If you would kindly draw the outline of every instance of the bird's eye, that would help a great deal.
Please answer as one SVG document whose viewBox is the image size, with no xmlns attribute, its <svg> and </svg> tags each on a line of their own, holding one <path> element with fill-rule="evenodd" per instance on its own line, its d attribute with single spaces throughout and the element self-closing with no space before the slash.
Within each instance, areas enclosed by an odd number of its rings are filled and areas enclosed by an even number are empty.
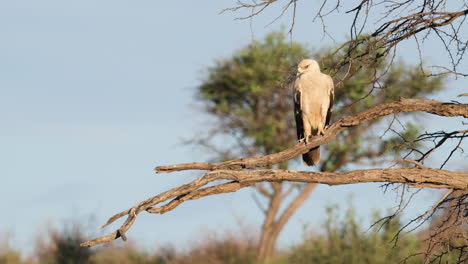
<svg viewBox="0 0 468 264">
<path fill-rule="evenodd" d="M 306 65 L 305 68 L 307 69 L 309 66 L 310 65 Z"/>
</svg>

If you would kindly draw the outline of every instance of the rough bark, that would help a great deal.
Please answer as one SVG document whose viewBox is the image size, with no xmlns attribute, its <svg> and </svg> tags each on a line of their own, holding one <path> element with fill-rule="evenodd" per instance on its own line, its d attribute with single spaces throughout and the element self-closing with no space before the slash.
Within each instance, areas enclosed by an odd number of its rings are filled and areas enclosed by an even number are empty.
<svg viewBox="0 0 468 264">
<path fill-rule="evenodd" d="M 282 185 L 277 183 L 273 183 L 274 192 L 269 200 L 268 208 L 266 212 L 264 221 L 262 226 L 262 230 L 258 245 L 258 259 L 262 260 L 271 255 L 274 250 L 274 246 L 273 241 L 277 241 L 273 235 L 275 228 L 276 217 L 280 209 L 281 203 L 283 199 L 282 190 Z M 273 247 L 271 246 L 273 243 Z"/>
<path fill-rule="evenodd" d="M 347 128 L 357 126 L 371 120 L 395 113 L 421 111 L 447 117 L 459 116 L 468 117 L 468 105 L 447 103 L 432 100 L 418 99 L 401 99 L 396 102 L 381 104 L 359 113 L 345 117 L 335 123 L 328 128 L 323 136 L 314 137 L 307 144 L 301 143 L 281 152 L 261 157 L 251 157 L 219 163 L 191 163 L 156 167 L 157 172 L 167 172 L 194 169 L 211 170 L 193 181 L 162 193 L 143 201 L 128 209 L 111 217 L 103 227 L 126 215 L 126 221 L 114 233 L 84 242 L 80 246 L 92 246 L 112 241 L 120 237 L 126 240 L 125 233 L 133 224 L 138 214 L 144 211 L 152 213 L 163 213 L 172 210 L 186 200 L 196 199 L 210 195 L 236 191 L 241 188 L 253 185 L 260 182 L 282 182 L 286 181 L 334 185 L 370 182 L 383 182 L 404 183 L 415 187 L 448 188 L 456 190 L 468 190 L 468 174 L 437 169 L 432 169 L 421 166 L 416 168 L 380 169 L 359 170 L 344 172 L 315 172 L 295 171 L 279 169 L 249 170 L 240 169 L 263 167 L 290 160 L 308 151 L 312 148 L 330 141 L 339 133 Z M 230 182 L 208 187 L 206 185 L 217 180 L 227 180 Z M 153 207 L 165 202 L 169 202 L 159 207 Z"/>
<path fill-rule="evenodd" d="M 80 245 L 85 246 L 92 246 L 111 241 L 120 237 L 125 238 L 124 234 L 131 226 L 140 212 L 145 211 L 152 213 L 164 213 L 173 209 L 183 202 L 187 200 L 197 199 L 209 195 L 235 191 L 241 188 L 252 185 L 258 182 L 279 182 L 288 181 L 297 182 L 318 183 L 330 185 L 339 185 L 372 182 L 383 182 L 404 183 L 415 187 L 448 188 L 458 190 L 464 190 L 468 189 L 468 174 L 437 169 L 421 168 L 401 168 L 397 169 L 380 169 L 358 170 L 346 172 L 313 172 L 269 169 L 269 170 L 236 171 L 230 170 L 217 170 L 209 172 L 189 183 L 165 192 L 141 202 L 131 208 L 113 216 L 109 220 L 103 227 L 105 227 L 121 217 L 128 215 L 127 219 L 121 227 L 116 231 L 109 235 L 85 242 Z M 216 180 L 230 180 L 231 182 L 205 188 L 202 187 Z M 153 206 L 166 201 L 172 199 L 168 204 L 155 208 Z"/>
<path fill-rule="evenodd" d="M 447 117 L 462 116 L 468 119 L 468 104 L 462 104 L 447 103 L 439 101 L 426 99 L 410 99 L 400 98 L 400 100 L 395 102 L 381 104 L 364 111 L 343 118 L 334 123 L 326 130 L 324 135 L 313 137 L 307 144 L 299 143 L 292 147 L 280 152 L 260 157 L 250 157 L 232 160 L 219 163 L 210 163 L 200 162 L 161 166 L 156 167 L 154 170 L 159 173 L 187 170 L 211 170 L 228 169 L 235 170 L 246 169 L 270 166 L 285 161 L 290 160 L 301 154 L 308 152 L 312 148 L 324 144 L 334 139 L 337 134 L 350 127 L 354 127 L 365 123 L 373 119 L 376 119 L 387 115 L 404 112 L 416 112 L 420 111 Z"/>
<path fill-rule="evenodd" d="M 274 255 L 276 242 L 278 238 L 281 231 L 283 230 L 284 226 L 299 207 L 304 203 L 315 188 L 317 184 L 313 183 L 307 184 L 281 214 L 279 217 L 273 217 L 278 214 L 279 208 L 274 201 L 284 199 L 283 193 L 278 194 L 272 197 L 270 205 L 268 209 L 274 211 L 274 215 L 267 213 L 266 218 L 264 224 L 262 228 L 262 232 L 259 243 L 258 254 L 258 260 L 264 260 Z"/>
</svg>

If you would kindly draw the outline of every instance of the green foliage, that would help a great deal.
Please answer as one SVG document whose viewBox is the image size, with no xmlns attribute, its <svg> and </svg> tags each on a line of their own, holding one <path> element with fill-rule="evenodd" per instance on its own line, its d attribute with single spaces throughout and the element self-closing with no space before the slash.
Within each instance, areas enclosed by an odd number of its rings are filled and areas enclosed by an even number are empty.
<svg viewBox="0 0 468 264">
<path fill-rule="evenodd" d="M 381 227 L 377 225 L 368 231 L 350 205 L 344 214 L 340 214 L 341 210 L 336 206 L 329 206 L 326 210 L 327 217 L 324 221 L 322 233 L 310 232 L 305 229 L 303 239 L 294 247 L 280 251 L 277 257 L 265 263 L 259 263 L 256 259 L 256 240 L 250 236 L 251 232 L 242 230 L 235 235 L 226 234 L 220 237 L 204 236 L 199 243 L 194 244 L 185 252 L 172 247 L 161 248 L 148 252 L 131 244 L 120 246 L 109 245 L 95 250 L 78 253 L 78 242 L 82 241 L 79 230 L 71 233 L 67 231 L 54 232 L 53 239 L 49 239 L 47 245 L 40 240 L 35 258 L 40 261 L 33 263 L 43 263 L 52 264 L 56 263 L 111 264 L 257 264 L 286 264 L 290 263 L 299 264 L 305 263 L 324 264 L 389 264 L 398 263 L 415 264 L 424 263 L 424 254 L 417 254 L 425 251 L 427 246 L 425 239 L 431 234 L 431 229 L 438 227 L 440 219 L 435 219 L 427 230 L 411 233 L 400 233 L 396 242 L 395 235 L 402 226 L 398 218 L 394 219 Z M 0 264 L 28 264 L 33 262 L 22 261 L 20 253 L 13 250 L 3 244 L 0 248 Z M 459 252 L 454 251 L 444 254 L 440 254 L 441 263 L 457 263 Z M 433 254 L 446 251 L 448 247 L 444 246 L 440 248 L 435 248 Z M 372 218 L 372 223 L 381 218 L 376 213 Z"/>
<path fill-rule="evenodd" d="M 443 81 L 442 77 L 433 77 L 431 78 L 424 76 L 420 69 L 416 67 L 410 67 L 400 62 L 397 66 L 392 68 L 386 76 L 384 86 L 385 86 L 385 90 L 383 94 L 383 101 L 389 101 L 394 100 L 401 96 L 404 97 L 409 98 L 417 96 L 424 96 L 436 91 L 440 91 L 443 87 Z"/>
<path fill-rule="evenodd" d="M 257 249 L 255 245 L 252 241 L 226 237 L 219 239 L 208 239 L 201 244 L 197 245 L 185 254 L 181 254 L 169 262 L 171 264 L 243 264 L 256 263 L 257 254 L 256 253 Z"/>
<path fill-rule="evenodd" d="M 363 230 L 352 209 L 348 209 L 343 220 L 338 220 L 337 208 L 330 207 L 326 209 L 328 217 L 325 224 L 325 235 L 310 234 L 304 238 L 303 243 L 293 248 L 288 256 L 284 259 L 286 263 L 292 263 L 341 264 L 355 264 L 370 263 L 375 264 L 398 263 L 402 261 L 407 261 L 404 263 L 423 263 L 422 259 L 415 257 L 407 258 L 413 254 L 419 252 L 421 244 L 415 235 L 407 234 L 400 234 L 396 245 L 393 240 L 395 235 L 401 227 L 399 220 L 395 219 L 384 225 L 379 232 L 377 228 L 367 231 Z"/>
<path fill-rule="evenodd" d="M 78 245 L 83 241 L 83 237 L 72 233 L 68 233 L 58 237 L 55 239 L 56 251 L 54 261 L 54 263 L 73 264 L 87 263 L 92 253 L 90 249 L 81 247 Z"/>
<path fill-rule="evenodd" d="M 415 149 L 421 145 L 413 141 L 417 139 L 419 133 L 419 129 L 415 125 L 411 123 L 407 123 L 405 126 L 406 129 L 400 134 L 396 136 L 387 139 L 383 141 L 382 148 L 382 152 L 385 153 L 393 152 L 395 155 L 399 155 L 404 149 L 408 148 Z"/>
<path fill-rule="evenodd" d="M 20 253 L 15 251 L 8 248 L 9 249 L 4 250 L 0 249 L 0 264 L 21 264 L 21 257 Z"/>
<path fill-rule="evenodd" d="M 90 263 L 90 259 L 93 253 L 92 249 L 85 247 L 80 247 L 80 243 L 84 241 L 84 237 L 80 231 L 76 228 L 72 230 L 67 229 L 63 231 L 53 230 L 49 230 L 49 240 L 48 244 L 44 244 L 38 248 L 39 258 L 39 263 L 50 264 L 73 264 Z"/>
<path fill-rule="evenodd" d="M 319 61 L 323 72 L 330 74 L 335 80 L 335 98 L 333 120 L 361 111 L 378 104 L 396 100 L 401 96 L 411 98 L 428 95 L 443 88 L 443 77 L 426 77 L 418 67 L 406 65 L 400 61 L 391 63 L 383 55 L 380 43 L 371 38 L 365 38 L 355 46 L 333 53 L 331 48 L 312 53 L 303 45 L 287 41 L 284 33 L 275 32 L 266 36 L 263 41 L 257 41 L 238 51 L 230 58 L 219 60 L 214 67 L 209 68 L 207 77 L 198 88 L 198 96 L 206 105 L 207 112 L 217 117 L 219 124 L 218 132 L 234 135 L 244 141 L 239 147 L 240 151 L 253 148 L 259 154 L 267 154 L 282 150 L 296 142 L 295 123 L 293 117 L 293 106 L 291 85 L 294 79 L 295 65 L 303 58 L 310 57 Z M 409 145 L 397 135 L 391 135 L 382 140 L 372 130 L 382 120 L 373 120 L 366 125 L 351 129 L 341 134 L 333 141 L 327 144 L 328 152 L 322 152 L 321 171 L 335 171 L 366 159 L 383 160 L 384 155 L 398 155 Z M 418 132 L 414 124 L 407 124 L 408 130 L 400 133 L 413 139 Z M 281 166 L 286 168 L 287 164 Z"/>
<path fill-rule="evenodd" d="M 371 38 L 370 40 L 359 44 L 352 49 L 344 49 L 337 53 L 332 53 L 329 51 L 323 51 L 316 55 L 316 59 L 321 61 L 323 71 L 332 75 L 332 76 L 339 85 L 335 90 L 335 105 L 340 106 L 347 106 L 334 112 L 339 116 L 360 111 L 361 111 L 371 106 L 382 103 L 397 100 L 400 96 L 410 98 L 424 96 L 443 89 L 443 77 L 429 77 L 424 75 L 419 66 L 409 66 L 400 61 L 398 62 L 387 60 L 381 53 L 380 44 Z M 364 54 L 366 55 L 355 58 L 356 54 Z M 360 100 L 356 103 L 352 103 L 358 100 Z M 350 60 L 350 57 L 355 59 Z"/>
<path fill-rule="evenodd" d="M 286 84 L 285 79 L 295 72 L 293 66 L 302 59 L 308 57 L 308 50 L 300 44 L 287 42 L 284 34 L 276 32 L 267 35 L 263 42 L 256 41 L 247 47 L 236 52 L 232 58 L 218 61 L 214 67 L 208 69 L 208 77 L 198 88 L 198 95 L 200 99 L 207 103 L 207 111 L 218 117 L 221 123 L 220 127 L 228 129 L 230 133 L 239 133 L 241 137 L 250 139 L 259 152 L 264 154 L 278 151 L 294 142 L 292 139 L 295 135 L 292 112 L 292 103 L 291 90 Z"/>
<path fill-rule="evenodd" d="M 164 264 L 169 263 L 172 258 L 174 258 L 175 253 L 173 249 L 168 248 L 164 248 L 156 250 L 156 254 L 152 255 L 147 252 L 128 244 L 122 247 L 109 246 L 96 252 L 91 258 L 91 263 L 98 264 L 153 264 Z"/>
<path fill-rule="evenodd" d="M 375 105 L 397 100 L 401 97 L 412 98 L 424 96 L 443 89 L 443 77 L 428 77 L 423 74 L 419 67 L 406 65 L 402 62 L 395 62 L 391 63 L 381 56 L 379 45 L 371 40 L 361 44 L 352 51 L 344 50 L 337 54 L 323 53 L 321 66 L 332 73 L 335 80 L 339 80 L 338 85 L 335 89 L 335 109 L 333 113 L 335 120 L 344 116 L 361 111 Z M 419 133 L 417 126 L 411 123 L 406 123 L 406 129 L 398 134 L 388 132 L 392 135 L 382 139 L 375 131 L 379 124 L 382 130 L 382 120 L 376 119 L 356 128 L 350 129 L 340 135 L 333 141 L 327 144 L 327 156 L 322 164 L 321 170 L 335 171 L 343 168 L 353 163 L 358 163 L 368 159 L 374 164 L 384 159 L 385 155 L 398 156 L 404 149 L 417 147 L 410 141 L 416 138 Z M 362 50 L 367 50 L 366 55 L 359 60 L 350 61 L 346 59 L 350 52 L 357 52 L 362 55 Z"/>
<path fill-rule="evenodd" d="M 295 66 L 301 59 L 311 57 L 319 61 L 324 72 L 331 74 L 336 82 L 334 119 L 360 111 L 374 105 L 394 100 L 401 96 L 410 98 L 428 95 L 443 88 L 443 78 L 426 78 L 418 68 L 398 62 L 391 65 L 382 55 L 379 43 L 372 41 L 363 42 L 351 49 L 332 54 L 328 49 L 311 54 L 304 45 L 287 41 L 283 33 L 276 32 L 267 35 L 264 40 L 255 42 L 235 53 L 232 58 L 219 60 L 214 67 L 208 69 L 207 77 L 198 88 L 198 96 L 206 105 L 207 112 L 219 118 L 219 132 L 238 135 L 248 147 L 254 147 L 258 154 L 266 154 L 279 151 L 296 142 L 296 134 L 293 116 L 292 91 L 290 86 L 294 78 Z M 339 222 L 335 208 L 329 208 L 324 235 L 308 234 L 300 244 L 270 263 L 397 263 L 420 248 L 421 244 L 416 235 L 402 235 L 394 248 L 391 241 L 400 226 L 399 220 L 395 220 L 384 226 L 382 230 L 363 232 L 352 210 L 348 211 L 345 218 Z M 240 241 L 227 238 L 207 241 L 183 254 L 171 249 L 159 249 L 153 255 L 132 247 L 92 250 L 79 247 L 79 242 L 84 240 L 78 231 L 55 231 L 50 233 L 50 241 L 38 249 L 37 256 L 39 263 L 112 263 L 166 264 L 201 263 L 256 263 L 256 245 L 248 241 Z M 416 147 L 411 141 L 417 137 L 419 131 L 416 125 L 409 123 L 405 124 L 406 129 L 398 135 L 380 139 L 373 129 L 378 128 L 380 120 L 374 120 L 363 126 L 344 131 L 333 141 L 327 144 L 328 151 L 322 154 L 321 170 L 335 171 L 355 162 L 391 155 L 398 155 L 406 147 Z M 19 254 L 10 250 L 0 254 L 0 263 L 21 263 Z M 350 61 L 344 57 L 362 52 L 366 55 Z M 406 263 L 422 263 L 418 257 L 409 258 Z M 287 163 L 279 165 L 287 169 Z"/>
</svg>

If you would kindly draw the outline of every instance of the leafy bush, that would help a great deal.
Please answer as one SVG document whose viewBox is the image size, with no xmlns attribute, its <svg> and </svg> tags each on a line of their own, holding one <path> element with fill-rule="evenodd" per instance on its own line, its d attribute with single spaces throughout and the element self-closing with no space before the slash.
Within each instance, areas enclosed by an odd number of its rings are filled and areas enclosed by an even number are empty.
<svg viewBox="0 0 468 264">
<path fill-rule="evenodd" d="M 289 254 L 285 257 L 286 263 L 291 263 L 344 264 L 355 264 L 370 263 L 375 264 L 398 263 L 407 263 L 411 264 L 422 263 L 422 259 L 416 256 L 410 257 L 421 249 L 421 243 L 415 234 L 408 234 L 400 233 L 396 241 L 395 236 L 402 226 L 401 225 L 399 219 L 393 219 L 381 227 L 376 225 L 374 228 L 366 231 L 359 225 L 359 221 L 356 217 L 353 209 L 348 209 L 344 218 L 340 220 L 338 216 L 336 207 L 329 207 L 327 210 L 327 219 L 324 225 L 325 233 L 320 235 L 314 234 L 307 234 L 302 243 L 294 247 Z"/>
</svg>

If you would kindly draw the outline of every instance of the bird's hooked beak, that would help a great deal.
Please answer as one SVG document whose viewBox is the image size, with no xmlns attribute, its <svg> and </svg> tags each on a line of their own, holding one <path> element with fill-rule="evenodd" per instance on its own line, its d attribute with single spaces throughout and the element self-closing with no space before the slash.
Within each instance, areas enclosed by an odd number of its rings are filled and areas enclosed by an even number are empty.
<svg viewBox="0 0 468 264">
<path fill-rule="evenodd" d="M 298 66 L 297 72 L 297 76 L 300 76 L 303 72 L 304 71 L 303 68 L 299 67 Z"/>
</svg>

